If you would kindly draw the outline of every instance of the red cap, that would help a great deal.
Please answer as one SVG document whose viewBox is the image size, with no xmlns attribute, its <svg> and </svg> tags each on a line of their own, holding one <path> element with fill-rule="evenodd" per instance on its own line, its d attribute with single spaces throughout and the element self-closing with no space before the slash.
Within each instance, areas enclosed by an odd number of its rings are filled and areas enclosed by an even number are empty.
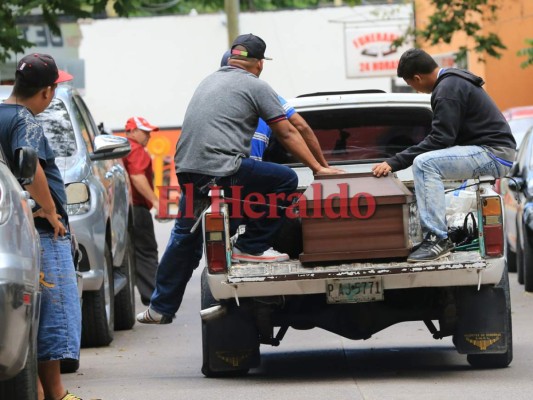
<svg viewBox="0 0 533 400">
<path fill-rule="evenodd" d="M 130 131 L 137 128 L 138 129 L 149 132 L 154 131 L 158 131 L 159 127 L 152 125 L 145 119 L 141 117 L 132 117 L 127 120 L 125 128 L 126 131 Z"/>
</svg>

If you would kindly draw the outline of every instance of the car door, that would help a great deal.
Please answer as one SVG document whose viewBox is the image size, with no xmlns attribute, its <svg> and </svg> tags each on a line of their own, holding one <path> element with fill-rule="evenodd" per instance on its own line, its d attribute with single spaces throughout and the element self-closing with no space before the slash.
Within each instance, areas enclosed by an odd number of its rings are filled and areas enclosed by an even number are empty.
<svg viewBox="0 0 533 400">
<path fill-rule="evenodd" d="M 97 161 L 92 163 L 97 164 L 98 173 L 103 185 L 106 189 L 107 197 L 106 201 L 108 208 L 111 227 L 111 250 L 113 257 L 113 265 L 120 265 L 126 245 L 128 222 L 129 190 L 128 190 L 126 173 L 120 159 L 112 159 L 114 160 Z M 88 108 L 80 96 L 74 95 L 74 101 L 79 109 L 82 116 L 86 123 L 88 129 L 94 137 L 101 135 Z"/>
<path fill-rule="evenodd" d="M 506 194 L 505 203 L 506 217 L 509 217 L 508 222 L 509 242 L 512 246 L 513 236 L 514 232 L 514 243 L 518 246 L 523 247 L 523 243 L 518 242 L 519 239 L 524 240 L 523 223 L 524 213 L 528 198 L 528 183 L 533 186 L 533 170 L 530 164 L 532 163 L 531 156 L 531 148 L 533 141 L 530 134 L 523 139 L 516 161 L 516 165 L 512 170 L 512 176 L 516 181 L 507 182 L 512 184 L 522 182 L 520 190 L 510 191 Z"/>
</svg>

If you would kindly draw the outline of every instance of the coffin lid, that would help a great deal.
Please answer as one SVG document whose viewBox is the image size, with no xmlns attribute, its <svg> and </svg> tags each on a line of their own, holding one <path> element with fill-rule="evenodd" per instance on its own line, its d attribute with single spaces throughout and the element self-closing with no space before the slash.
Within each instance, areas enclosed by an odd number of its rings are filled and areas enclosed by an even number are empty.
<svg viewBox="0 0 533 400">
<path fill-rule="evenodd" d="M 305 198 L 308 207 L 316 206 L 316 200 L 323 200 L 328 198 L 328 196 L 334 195 L 332 205 L 338 206 L 342 190 L 340 185 L 347 184 L 347 192 L 350 199 L 361 193 L 366 193 L 373 197 L 377 205 L 392 204 L 404 204 L 413 202 L 414 198 L 412 192 L 404 185 L 402 181 L 392 174 L 378 178 L 374 176 L 370 171 L 363 173 L 350 173 L 334 175 L 315 175 L 314 181 L 306 190 L 303 195 Z M 365 197 L 359 198 L 359 204 L 365 204 Z"/>
</svg>

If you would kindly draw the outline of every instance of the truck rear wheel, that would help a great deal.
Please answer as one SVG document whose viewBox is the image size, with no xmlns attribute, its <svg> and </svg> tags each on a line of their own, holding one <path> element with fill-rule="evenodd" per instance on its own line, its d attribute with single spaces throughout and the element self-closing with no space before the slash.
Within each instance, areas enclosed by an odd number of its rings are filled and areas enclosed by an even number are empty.
<svg viewBox="0 0 533 400">
<path fill-rule="evenodd" d="M 259 344 L 257 330 L 252 319 L 245 315 L 238 307 L 229 305 L 227 310 L 221 315 L 208 320 L 202 320 L 202 345 L 203 361 L 201 371 L 207 377 L 223 377 L 242 376 L 247 374 L 250 368 L 259 365 Z M 201 277 L 201 309 L 204 310 L 221 304 L 213 297 L 207 281 L 207 272 L 204 268 Z"/>
</svg>

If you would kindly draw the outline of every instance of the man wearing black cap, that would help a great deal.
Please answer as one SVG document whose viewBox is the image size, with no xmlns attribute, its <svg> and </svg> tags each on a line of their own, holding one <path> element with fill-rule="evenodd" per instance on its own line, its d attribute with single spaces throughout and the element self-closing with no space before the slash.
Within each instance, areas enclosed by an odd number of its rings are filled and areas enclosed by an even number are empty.
<svg viewBox="0 0 533 400">
<path fill-rule="evenodd" d="M 67 392 L 63 386 L 60 373 L 60 359 L 78 359 L 81 335 L 81 312 L 77 286 L 77 281 L 72 257 L 70 237 L 67 229 L 68 217 L 65 210 L 66 196 L 64 184 L 59 170 L 55 163 L 55 157 L 42 128 L 34 117 L 45 110 L 52 100 L 58 83 L 71 80 L 72 76 L 58 69 L 52 57 L 44 54 L 32 54 L 22 58 L 17 66 L 14 88 L 9 98 L 0 105 L 0 143 L 10 164 L 14 166 L 14 155 L 17 149 L 26 146 L 34 148 L 38 154 L 39 159 L 33 183 L 25 187 L 37 204 L 34 210 L 35 225 L 39 233 L 42 251 L 41 262 L 41 296 L 40 319 L 37 341 L 38 372 L 41 384 L 39 399 L 44 395 L 49 400 L 75 400 L 80 398 Z"/>
<path fill-rule="evenodd" d="M 281 143 L 316 174 L 331 174 L 339 171 L 321 166 L 312 154 L 300 135 L 290 130 L 290 125 L 276 93 L 267 83 L 258 79 L 264 67 L 266 43 L 251 33 L 236 38 L 231 47 L 231 55 L 228 66 L 220 69 L 203 80 L 195 91 L 185 114 L 181 135 L 176 148 L 175 163 L 178 180 L 184 194 L 180 201 L 180 210 L 186 210 L 189 202 L 207 197 L 210 186 L 215 184 L 224 188 L 229 196 L 231 188 L 242 187 L 241 199 L 252 193 L 263 196 L 274 195 L 279 199 L 295 192 L 298 179 L 293 170 L 282 165 L 249 159 L 251 141 L 260 117 L 268 124 Z M 156 278 L 156 288 L 149 308 L 137 316 L 138 322 L 159 324 L 170 323 L 181 303 L 186 285 L 202 256 L 202 234 L 200 228 L 191 233 L 197 218 L 182 214 L 176 221 L 169 242 L 160 262 Z M 282 217 L 270 218 L 263 212 L 263 217 L 255 218 L 244 215 L 245 233 L 239 236 L 233 248 L 232 262 L 278 262 L 288 260 L 288 255 L 277 252 L 271 246 L 271 240 L 283 221 Z M 277 205 L 288 205 L 281 200 Z M 192 187 L 192 192 L 187 192 L 187 187 Z"/>
</svg>

